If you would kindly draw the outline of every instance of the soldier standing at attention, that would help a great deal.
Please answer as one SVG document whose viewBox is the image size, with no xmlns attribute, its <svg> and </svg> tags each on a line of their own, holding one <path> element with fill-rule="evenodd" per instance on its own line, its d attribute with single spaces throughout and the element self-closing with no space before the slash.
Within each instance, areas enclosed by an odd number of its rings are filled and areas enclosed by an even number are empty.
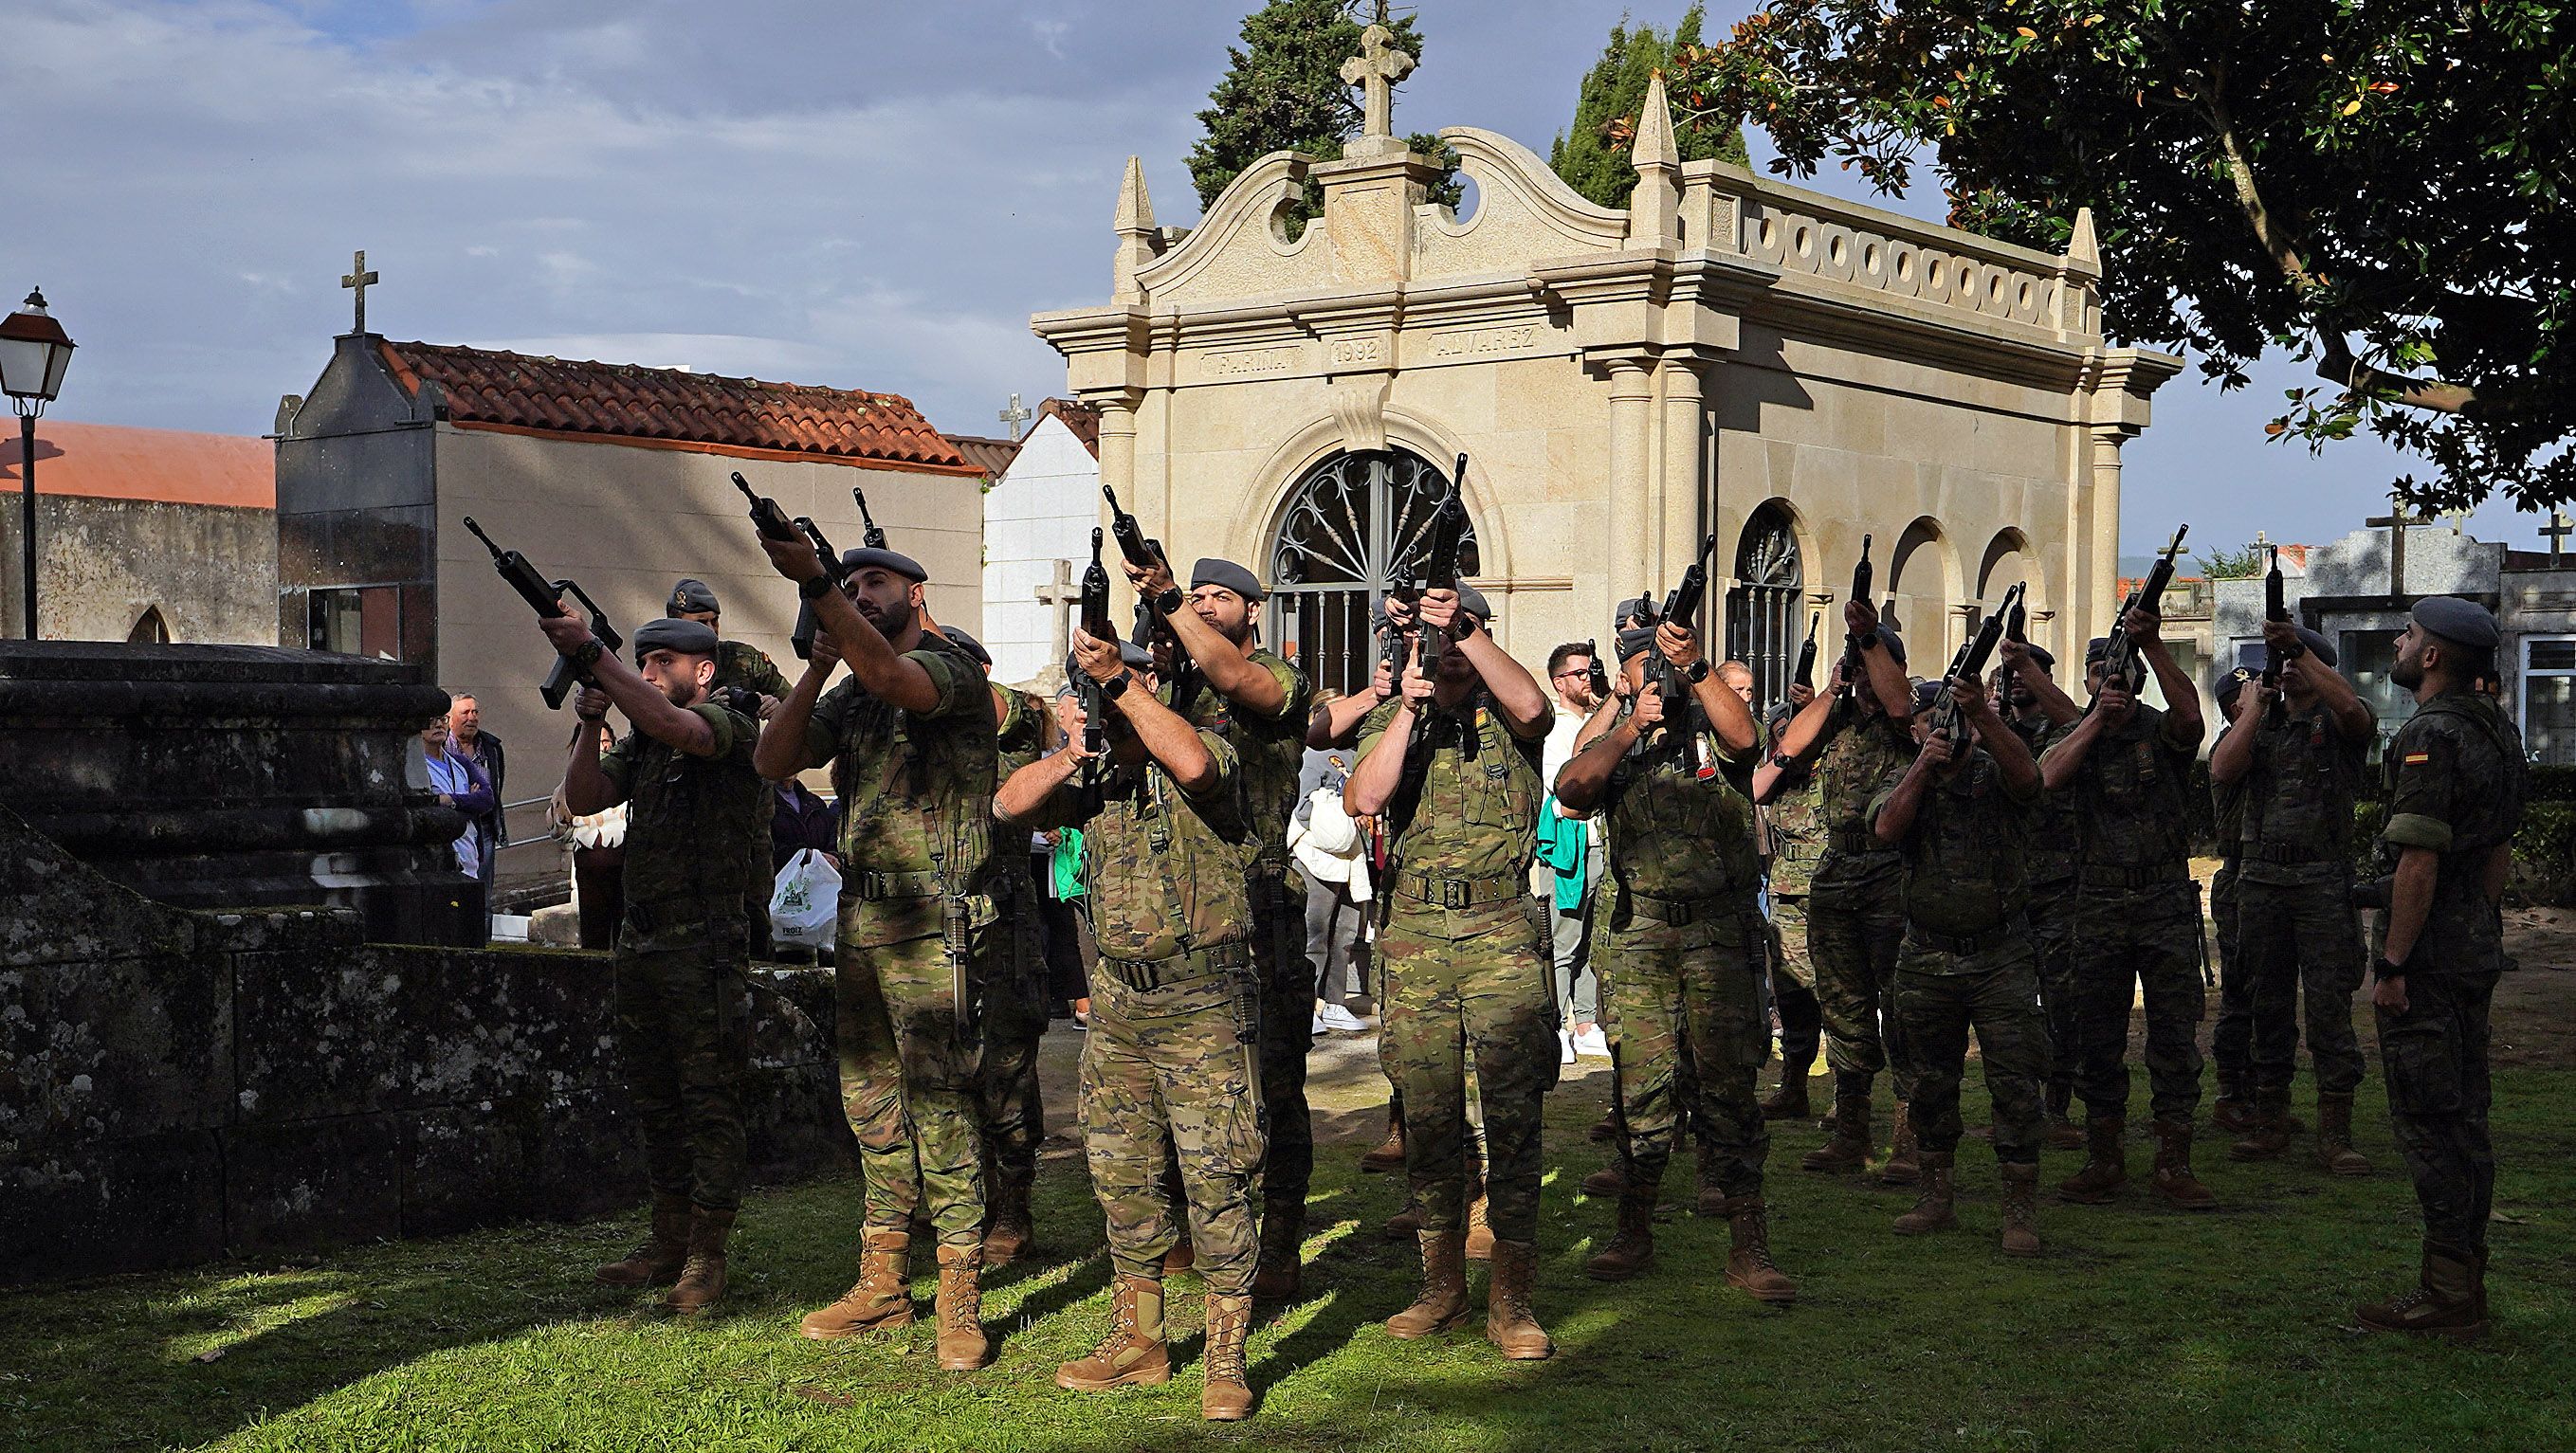
<svg viewBox="0 0 2576 1453">
<path fill-rule="evenodd" d="M 1302 1229 L 1315 1152 L 1305 1084 L 1315 1011 L 1316 972 L 1306 953 L 1305 881 L 1290 864 L 1285 844 L 1288 822 L 1297 805 L 1313 692 L 1305 673 L 1257 643 L 1256 613 L 1265 592 L 1252 572 L 1229 560 L 1201 558 L 1185 596 L 1164 568 L 1125 566 L 1129 581 L 1190 658 L 1189 699 L 1170 703 L 1188 722 L 1226 737 L 1239 759 L 1251 835 L 1247 853 L 1254 967 L 1263 993 L 1260 1056 L 1263 1101 L 1270 1127 L 1268 1158 L 1262 1172 L 1261 1266 L 1253 1292 L 1268 1302 L 1294 1299 L 1300 1292 Z"/>
<path fill-rule="evenodd" d="M 753 764 L 754 722 L 709 699 L 717 641 L 713 630 L 693 622 L 657 619 L 633 631 L 636 671 L 605 652 L 576 614 L 568 613 L 538 622 L 556 651 L 588 672 L 562 788 L 569 811 L 587 815 L 627 802 L 624 918 L 618 930 L 614 992 L 618 1052 L 644 1138 L 653 1203 L 651 1236 L 623 1260 L 597 1269 L 600 1283 L 630 1288 L 676 1281 L 661 1305 L 692 1314 L 723 1297 L 726 1244 L 739 1204 L 747 1152 L 740 1090 L 751 1052 L 742 886 L 758 801 L 769 795 Z M 612 704 L 627 716 L 635 730 L 603 754 L 598 727 Z"/>
<path fill-rule="evenodd" d="M 2279 667 L 2277 687 L 2258 682 L 2238 693 L 2230 726 L 2212 751 L 2209 768 L 2214 791 L 2241 786 L 2240 868 L 2228 970 L 2249 982 L 2254 1126 L 2229 1152 L 2238 1161 L 2272 1159 L 2290 1147 L 2289 1101 L 2304 993 L 2306 1034 L 2317 1082 L 2318 1113 L 2313 1162 L 2331 1175 L 2366 1176 L 2370 1165 L 2351 1145 L 2351 1115 L 2364 1064 L 2352 1024 L 2351 1000 L 2363 980 L 2364 956 L 2351 899 L 2353 809 L 2376 733 L 2375 717 L 2338 671 L 2333 647 L 2321 634 L 2283 620 L 2265 624 L 2268 663 Z"/>
<path fill-rule="evenodd" d="M 1008 894 L 990 815 L 997 765 L 995 702 L 985 678 L 965 651 L 922 625 L 923 567 L 893 550 L 865 548 L 845 552 L 850 592 L 836 591 L 808 542 L 761 539 L 773 563 L 813 606 L 819 627 L 805 672 L 762 732 L 757 762 L 770 779 L 831 764 L 842 810 L 843 887 L 837 945 L 836 1023 L 844 1108 L 861 1148 L 867 1198 L 861 1278 L 840 1301 L 803 1319 L 802 1335 L 827 1339 L 911 1323 L 906 1266 L 912 1208 L 923 1207 L 938 1239 L 937 1355 L 944 1370 L 977 1369 L 989 1358 L 978 1292 L 985 1218 L 984 1155 L 976 1095 L 977 1015 L 986 985 L 1006 979 L 1012 956 L 1011 932 L 995 922 Z M 825 694 L 823 688 L 845 655 L 853 677 Z"/>
<path fill-rule="evenodd" d="M 1974 732 L 1962 748 L 1930 720 L 1943 684 L 1929 681 L 1916 693 L 1914 721 L 1921 746 L 1914 765 L 1870 808 L 1873 832 L 1904 855 L 1903 892 L 1907 929 L 1893 988 L 1903 1050 L 1910 1060 L 1922 1176 L 1916 1205 L 1893 1225 L 1899 1234 L 1919 1234 L 1954 1227 L 1954 1156 L 1962 1131 L 1959 1102 L 1969 1031 L 1975 1032 L 1993 1114 L 1993 1142 L 2002 1180 L 2003 1252 L 2021 1256 L 2038 1255 L 2037 1178 L 2043 1135 L 2041 1082 L 2049 1061 L 2033 941 L 2025 912 L 2030 855 L 2025 844 L 2032 812 L 2044 793 L 2036 760 L 2022 738 L 1994 709 L 1981 682 L 1963 676 L 1948 683 L 1956 711 Z"/>
<path fill-rule="evenodd" d="M 700 579 L 684 578 L 676 582 L 666 605 L 666 618 L 702 623 L 719 636 L 711 695 L 731 689 L 747 690 L 762 698 L 756 717 L 766 722 L 790 687 L 770 657 L 747 642 L 721 639 L 721 605 L 711 588 Z M 744 916 L 751 958 L 767 958 L 771 952 L 768 910 L 774 885 L 767 838 L 775 811 L 774 797 L 764 792 L 757 810 L 754 867 L 747 882 Z"/>
<path fill-rule="evenodd" d="M 1098 945 L 1092 1017 L 1080 1064 L 1081 1112 L 1091 1178 L 1104 1210 L 1117 1274 L 1113 1328 L 1089 1357 L 1059 1367 L 1057 1384 L 1078 1392 L 1169 1381 L 1163 1319 L 1164 1258 L 1180 1235 L 1163 1178 L 1167 1157 L 1177 1154 L 1195 1259 L 1208 1290 L 1202 1413 L 1207 1420 L 1238 1421 L 1252 1410 L 1244 1358 L 1261 1247 L 1254 1188 L 1265 1147 L 1258 1046 L 1260 1006 L 1249 939 L 1255 929 L 1244 866 L 1252 834 L 1245 818 L 1239 758 L 1223 735 L 1195 727 L 1157 699 L 1146 651 L 1075 631 L 1074 664 L 1100 687 L 1108 708 L 1106 761 L 1087 753 L 1077 730 L 1064 749 L 1014 773 L 994 801 L 998 820 L 1017 831 L 1081 828 L 1085 911 Z"/>
<path fill-rule="evenodd" d="M 1844 607 L 1851 654 L 1837 665 L 1829 693 L 1810 701 L 1792 720 L 1754 780 L 1757 803 L 1778 801 L 1796 772 L 1813 771 L 1821 805 L 1826 846 L 1814 869 L 1807 907 L 1807 935 L 1836 1086 L 1831 1139 L 1800 1162 L 1809 1171 L 1839 1172 L 1863 1166 L 1872 1148 L 1870 1104 L 1874 1077 L 1885 1066 L 1896 1083 L 1897 1107 L 1893 1148 L 1879 1178 L 1890 1185 L 1914 1181 L 1916 1146 L 1906 1111 L 1910 1079 L 1896 1042 L 1902 1036 L 1889 994 L 1904 929 L 1899 855 L 1869 832 L 1867 806 L 1915 757 L 1903 642 L 1866 600 L 1854 600 Z M 1865 680 L 1845 681 L 1851 655 L 1864 665 Z"/>
<path fill-rule="evenodd" d="M 2082 1204 L 2105 1204 L 2127 1179 L 2122 1141 L 2129 1081 L 2124 1062 L 2133 986 L 2143 995 L 2156 1150 L 2153 1186 L 2179 1209 L 2214 1209 L 2215 1199 L 2191 1170 L 2191 1148 L 2202 1060 L 2194 1035 L 2204 1004 L 2200 894 L 2189 871 L 2189 781 L 2204 729 L 2196 684 L 2176 664 L 2160 635 L 2160 619 L 2141 606 L 2115 625 L 2136 643 L 2170 706 L 2162 711 L 2137 701 L 2138 682 L 2101 672 L 2109 641 L 2097 637 L 2087 648 L 2091 710 L 2042 755 L 2042 769 L 2050 793 L 2072 793 L 2082 828 L 2075 933 L 2082 947 L 2077 964 L 2076 1094 L 2085 1101 L 2087 1162 L 2057 1189 L 2064 1199 Z"/>
<path fill-rule="evenodd" d="M 2499 907 L 2527 792 L 2521 737 L 2494 699 L 2475 689 L 2481 675 L 2493 676 L 2499 632 L 2487 610 L 2454 596 L 2419 601 L 2396 645 L 2391 680 L 2414 694 L 2418 707 L 2382 758 L 2390 796 L 2381 856 L 2395 860 L 2372 994 L 2395 1140 L 2415 1186 L 2425 1226 L 2419 1285 L 2355 1312 L 2364 1328 L 2474 1338 L 2486 1332 L 2487 1229 L 2495 1166 L 2489 1134 L 2489 1009 L 2503 961 Z"/>
<path fill-rule="evenodd" d="M 2243 1136 L 2258 1126 L 2253 1098 L 2251 978 L 2238 950 L 2238 888 L 2241 863 L 2245 785 L 2243 778 L 2224 784 L 2213 779 L 2211 792 L 2215 841 L 2220 861 L 2211 878 L 2209 896 L 2220 996 L 2209 1052 L 2216 1092 L 2210 1121 L 2214 1129 Z M 2213 759 L 2232 735 L 2240 691 L 2256 672 L 2240 665 L 2217 677 L 2211 694 L 2220 711 L 2221 727 L 2212 749 Z"/>
<path fill-rule="evenodd" d="M 2069 1119 L 2074 1071 L 2074 1029 L 2075 1019 L 2073 909 L 2077 894 L 2078 824 L 2068 794 L 2044 794 L 2028 816 L 2027 846 L 2031 936 L 2043 1020 L 2047 1030 L 2049 1053 L 2044 1090 L 2047 1144 L 2058 1149 L 2080 1149 L 2084 1139 Z M 1998 645 L 1997 693 L 2010 708 L 2007 720 L 2035 760 L 2081 717 L 2082 712 L 2053 680 L 2054 655 L 2042 646 L 2006 639 Z"/>
<path fill-rule="evenodd" d="M 1683 681 L 1707 725 L 1707 736 L 1695 744 L 1693 712 L 1667 718 L 1664 692 L 1647 678 L 1645 650 L 1623 651 L 1628 707 L 1617 723 L 1579 747 L 1554 784 L 1560 802 L 1606 820 L 1608 870 L 1595 911 L 1624 1137 L 1624 1172 L 1616 1235 L 1586 1266 L 1596 1279 L 1625 1280 L 1646 1269 L 1653 1257 L 1653 1219 L 1661 1180 L 1681 1129 L 1696 1122 L 1706 1138 L 1733 1239 L 1726 1280 L 1764 1302 L 1793 1302 L 1796 1286 L 1771 1263 L 1762 1190 L 1768 1139 L 1754 1084 L 1769 1047 L 1762 980 L 1768 952 L 1750 785 L 1761 736 L 1748 703 L 1709 670 L 1694 631 L 1668 618 L 1652 630 L 1628 633 L 1637 647 L 1651 646 Z M 1702 758 L 1717 765 L 1704 777 L 1697 766 Z"/>
<path fill-rule="evenodd" d="M 1386 996 L 1383 1032 L 1394 1037 L 1402 1084 L 1408 1176 L 1420 1210 L 1423 1283 L 1415 1303 L 1386 1323 L 1398 1338 L 1421 1338 L 1459 1325 L 1469 1311 L 1463 1266 L 1470 1177 L 1466 1075 L 1472 1053 L 1485 1131 L 1492 1267 L 1486 1334 L 1511 1359 L 1546 1358 L 1554 1346 L 1531 1309 L 1542 1163 L 1541 1106 L 1557 1075 L 1551 951 L 1526 886 L 1542 789 L 1538 768 L 1552 709 L 1537 682 L 1483 628 L 1491 615 L 1480 592 L 1430 589 L 1405 616 L 1409 635 L 1439 648 L 1430 675 L 1409 652 L 1400 695 L 1371 712 L 1363 728 L 1361 762 L 1345 786 L 1345 802 L 1356 815 L 1383 815 L 1392 837 L 1380 958 Z"/>
</svg>

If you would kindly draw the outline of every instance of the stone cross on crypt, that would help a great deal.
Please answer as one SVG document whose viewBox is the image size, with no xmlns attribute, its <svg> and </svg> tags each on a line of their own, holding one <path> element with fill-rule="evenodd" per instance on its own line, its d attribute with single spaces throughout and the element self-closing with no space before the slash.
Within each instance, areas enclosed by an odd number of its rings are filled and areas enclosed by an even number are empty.
<svg viewBox="0 0 2576 1453">
<path fill-rule="evenodd" d="M 1006 425 L 1010 439 L 1015 442 L 1020 438 L 1022 426 L 1035 415 L 1023 406 L 1021 395 L 1015 392 L 1009 395 L 1008 406 L 997 415 L 998 419 Z"/>
<path fill-rule="evenodd" d="M 2550 565 L 2553 569 L 2562 566 L 2565 538 L 2576 528 L 2562 509 L 2553 508 L 2550 514 L 2550 525 L 2541 529 L 2539 533 L 2548 540 Z"/>
<path fill-rule="evenodd" d="M 1356 154 L 1369 154 L 1393 148 L 1391 87 L 1415 69 L 1416 57 L 1392 47 L 1393 32 L 1381 23 L 1371 23 L 1362 36 L 1362 53 L 1346 60 L 1339 71 L 1344 84 L 1359 85 L 1363 91 L 1364 126 Z"/>
<path fill-rule="evenodd" d="M 1048 667 L 1059 670 L 1071 649 L 1069 617 L 1071 610 L 1079 604 L 1079 593 L 1074 584 L 1070 562 L 1060 559 L 1052 562 L 1052 579 L 1035 591 L 1035 599 L 1050 608 L 1050 652 Z"/>
<path fill-rule="evenodd" d="M 360 249 L 354 253 L 352 271 L 341 279 L 340 286 L 355 292 L 355 318 L 354 333 L 362 334 L 366 333 L 365 291 L 368 286 L 379 282 L 379 274 L 366 268 L 366 251 Z"/>
<path fill-rule="evenodd" d="M 2407 527 L 2426 523 L 2425 517 L 2410 515 L 2406 512 L 2402 492 L 2391 491 L 2391 511 L 2388 516 L 2365 519 L 2365 525 L 2372 528 L 2387 527 L 2391 532 L 2390 555 L 2390 583 L 2389 594 L 2392 601 L 2402 598 L 2405 591 L 2405 574 Z"/>
</svg>

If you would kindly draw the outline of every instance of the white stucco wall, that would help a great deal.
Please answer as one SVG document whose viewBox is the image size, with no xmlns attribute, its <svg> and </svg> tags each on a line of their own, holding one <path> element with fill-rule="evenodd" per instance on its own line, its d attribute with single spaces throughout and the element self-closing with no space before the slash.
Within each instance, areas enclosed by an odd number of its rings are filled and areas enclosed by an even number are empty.
<svg viewBox="0 0 2576 1453">
<path fill-rule="evenodd" d="M 1038 602 L 1036 592 L 1052 578 L 1054 561 L 1071 561 L 1075 581 L 1088 560 L 1089 532 L 1101 516 L 1099 462 L 1058 417 L 1042 418 L 1023 444 L 1010 467 L 983 497 L 982 614 L 978 634 L 993 656 L 995 679 L 1018 683 L 1030 681 L 1046 667 L 1053 638 L 1052 609 Z"/>
</svg>

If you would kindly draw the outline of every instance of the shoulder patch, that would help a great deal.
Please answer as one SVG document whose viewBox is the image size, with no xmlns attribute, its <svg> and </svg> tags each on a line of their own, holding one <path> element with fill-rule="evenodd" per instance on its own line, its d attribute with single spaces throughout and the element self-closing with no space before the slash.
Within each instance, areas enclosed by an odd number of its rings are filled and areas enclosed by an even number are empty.
<svg viewBox="0 0 2576 1453">
<path fill-rule="evenodd" d="M 2430 760 L 2430 752 L 2418 752 L 2407 753 L 2402 760 L 2408 765 L 2427 764 Z"/>
</svg>

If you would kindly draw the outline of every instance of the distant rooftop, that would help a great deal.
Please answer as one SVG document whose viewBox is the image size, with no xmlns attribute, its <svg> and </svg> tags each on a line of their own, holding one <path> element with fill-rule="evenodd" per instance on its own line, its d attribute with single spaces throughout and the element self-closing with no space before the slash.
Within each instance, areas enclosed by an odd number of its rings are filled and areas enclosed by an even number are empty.
<svg viewBox="0 0 2576 1453">
<path fill-rule="evenodd" d="M 42 419 L 37 423 L 35 481 L 39 494 L 267 509 L 275 509 L 275 450 L 264 438 Z M 0 448 L 0 484 L 13 494 L 21 487 L 21 453 L 14 441 Z"/>
</svg>

